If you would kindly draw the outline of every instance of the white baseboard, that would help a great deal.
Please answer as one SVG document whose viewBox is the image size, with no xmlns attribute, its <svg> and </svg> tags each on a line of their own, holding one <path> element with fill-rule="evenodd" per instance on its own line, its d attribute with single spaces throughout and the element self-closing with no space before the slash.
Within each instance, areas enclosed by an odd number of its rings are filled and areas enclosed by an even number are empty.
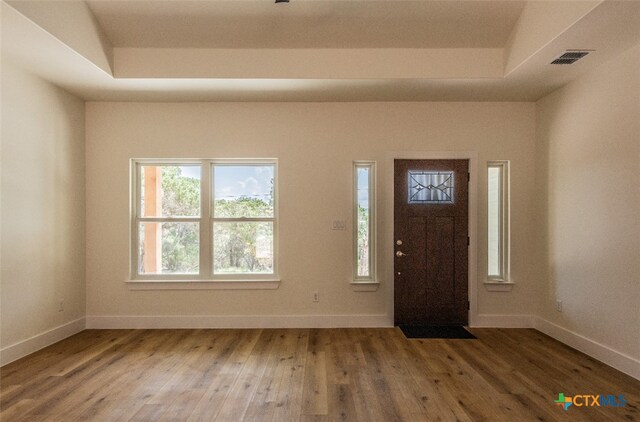
<svg viewBox="0 0 640 422">
<path fill-rule="evenodd" d="M 85 330 L 86 322 L 84 317 L 54 328 L 32 337 L 1 349 L 0 352 L 0 366 L 3 366 L 55 343 L 82 331 Z"/>
<path fill-rule="evenodd" d="M 604 363 L 630 376 L 640 380 L 640 360 L 634 358 L 583 336 L 551 322 L 539 317 L 533 317 L 533 327 L 539 331 Z"/>
<path fill-rule="evenodd" d="M 480 314 L 472 317 L 469 327 L 486 328 L 533 328 L 532 315 L 504 315 Z"/>
<path fill-rule="evenodd" d="M 190 328 L 333 328 L 356 327 L 393 327 L 393 321 L 386 315 L 269 315 L 247 316 L 238 315 L 234 316 L 93 316 L 87 316 L 87 329 L 133 329 Z"/>
</svg>

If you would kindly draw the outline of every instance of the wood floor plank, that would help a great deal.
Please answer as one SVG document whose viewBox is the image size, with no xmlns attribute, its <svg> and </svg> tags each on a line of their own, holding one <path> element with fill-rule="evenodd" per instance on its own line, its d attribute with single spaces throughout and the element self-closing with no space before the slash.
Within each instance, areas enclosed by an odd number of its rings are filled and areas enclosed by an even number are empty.
<svg viewBox="0 0 640 422">
<path fill-rule="evenodd" d="M 8 421 L 15 420 L 22 417 L 29 409 L 33 407 L 35 400 L 33 399 L 24 399 L 18 401 L 11 406 L 6 408 L 2 408 L 0 412 L 0 421 Z"/>
<path fill-rule="evenodd" d="M 395 340 L 399 346 L 405 349 L 404 355 L 405 357 L 402 361 L 413 380 L 413 384 L 415 387 L 414 394 L 420 398 L 422 406 L 426 410 L 422 414 L 426 415 L 428 420 L 439 420 L 437 419 L 447 420 L 470 421 L 468 415 L 460 406 L 457 398 L 453 396 L 449 390 L 439 388 L 438 384 L 439 382 L 437 373 L 430 372 L 423 357 L 417 347 L 411 347 L 412 342 L 401 341 L 399 336 Z M 431 415 L 436 415 L 432 419 Z"/>
<path fill-rule="evenodd" d="M 188 352 L 197 341 L 185 331 L 161 332 L 157 333 L 148 330 L 141 333 L 145 334 L 137 338 L 132 343 L 132 349 L 122 348 L 117 356 L 122 356 L 110 365 L 109 370 L 97 376 L 92 377 L 84 382 L 81 389 L 74 390 L 62 401 L 47 411 L 65 418 L 71 418 L 79 420 L 116 420 L 125 407 L 123 401 L 128 403 L 127 407 L 130 412 L 133 403 L 141 403 L 140 395 L 137 395 L 136 386 L 140 384 L 149 385 L 145 382 L 141 382 L 145 377 L 146 373 L 157 371 L 157 367 L 152 365 L 153 359 L 148 356 L 159 350 L 165 353 L 173 352 L 175 356 L 181 356 Z M 162 359 L 167 374 L 169 368 L 174 368 L 181 360 L 175 359 Z M 79 405 L 71 406 L 82 397 L 87 397 Z"/>
<path fill-rule="evenodd" d="M 640 382 L 534 330 L 524 329 L 472 329 L 478 340 L 408 339 L 396 328 L 349 328 L 343 329 L 205 330 L 87 330 L 0 369 L 0 420 L 13 422 L 194 421 L 419 421 L 624 421 L 640 420 Z M 623 407 L 570 407 L 566 412 L 553 402 L 561 391 L 569 396 L 576 394 L 624 395 L 627 405 Z"/>
<path fill-rule="evenodd" d="M 127 341 L 129 335 L 139 335 L 135 330 L 86 330 L 73 336 L 73 341 L 60 342 L 38 351 L 28 356 L 28 359 L 23 358 L 2 367 L 3 377 L 16 383 L 20 383 L 37 374 L 55 375 L 56 369 L 78 361 L 78 356 L 93 356 L 96 349 L 100 349 L 104 343 L 108 343 L 112 345 L 118 342 Z"/>
<path fill-rule="evenodd" d="M 228 395 L 215 419 L 218 421 L 236 421 L 243 420 L 245 414 L 255 393 L 266 368 L 262 361 L 274 344 L 275 330 L 263 330 L 256 341 L 230 390 Z"/>
<path fill-rule="evenodd" d="M 303 391 L 303 404 L 302 415 L 322 415 L 326 416 L 328 413 L 328 398 L 327 383 L 326 356 L 324 351 L 312 351 L 307 353 L 306 368 Z"/>
<path fill-rule="evenodd" d="M 123 360 L 138 346 L 138 342 L 144 335 L 144 331 L 139 331 L 126 342 L 118 342 L 113 347 L 102 353 L 94 356 L 89 360 L 63 376 L 47 376 L 42 382 L 28 388 L 30 397 L 37 399 L 32 407 L 24 416 L 26 421 L 41 415 L 53 415 L 62 414 L 69 418 L 68 413 L 77 410 L 79 406 L 83 406 L 95 396 L 94 390 L 111 385 L 121 372 Z M 73 402 L 68 396 L 77 395 L 83 398 Z"/>
<path fill-rule="evenodd" d="M 332 404 L 329 409 L 329 420 L 336 421 L 357 421 L 357 415 L 351 389 L 349 385 L 342 383 L 330 383 L 328 386 L 328 395 L 329 399 Z"/>
<path fill-rule="evenodd" d="M 154 421 L 158 419 L 166 410 L 166 406 L 161 404 L 144 404 L 127 422 L 141 422 Z"/>
<path fill-rule="evenodd" d="M 371 378 L 376 396 L 380 402 L 384 420 L 403 420 L 403 412 L 406 416 L 408 411 L 404 406 L 402 398 L 399 391 L 395 388 L 395 381 L 393 377 L 388 375 L 389 368 L 386 368 L 386 357 L 380 352 L 381 348 L 376 346 L 376 342 L 384 338 L 384 333 L 377 329 L 373 334 L 362 340 L 362 347 L 366 363 L 367 375 Z"/>
<path fill-rule="evenodd" d="M 280 377 L 275 398 L 276 405 L 274 410 L 273 421 L 288 420 L 298 420 L 302 412 L 303 400 L 303 390 L 305 371 L 306 355 L 306 351 L 308 343 L 308 333 L 304 330 L 291 330 L 290 341 L 287 343 L 285 356 L 280 361 L 278 373 Z"/>
<path fill-rule="evenodd" d="M 371 379 L 365 371 L 357 371 L 351 379 L 350 387 L 352 392 L 355 410 L 357 419 L 363 421 L 385 421 L 384 417 L 385 413 L 377 396 L 375 387 Z"/>
<path fill-rule="evenodd" d="M 208 382 L 202 381 L 208 385 L 206 392 L 188 417 L 187 421 L 209 421 L 214 420 L 227 397 L 231 388 L 238 376 L 243 365 L 258 339 L 261 332 L 260 330 L 229 330 L 234 340 L 224 351 L 219 360 L 214 361 L 215 365 L 219 364 L 218 370 L 211 372 Z"/>
<path fill-rule="evenodd" d="M 151 406 L 150 399 L 171 379 L 173 371 L 183 359 L 183 354 L 188 352 L 187 346 L 194 343 L 183 340 L 184 336 L 179 336 L 177 342 L 174 338 L 175 332 L 168 330 L 163 330 L 154 343 L 149 343 L 146 349 L 141 351 L 136 360 L 131 360 L 127 373 L 109 394 L 113 399 L 111 405 L 103 408 L 98 417 L 108 420 L 125 420 L 138 409 L 147 405 Z M 143 359 L 146 365 L 138 365 L 139 359 Z M 161 408 L 166 408 L 167 404 L 163 402 Z M 202 339 L 206 347 L 206 339 Z M 222 341 L 227 337 L 221 336 Z"/>
<path fill-rule="evenodd" d="M 3 393 L 0 393 L 0 409 L 12 406 L 14 401 L 27 397 L 38 397 L 40 403 L 46 395 L 54 395 L 58 393 L 51 389 L 59 386 L 61 377 L 67 380 L 80 380 L 85 372 L 97 367 L 88 361 L 97 359 L 104 354 L 117 348 L 124 343 L 142 335 L 140 331 L 128 330 L 97 332 L 88 330 L 74 336 L 68 341 L 56 343 L 29 356 L 7 365 L 0 370 L 3 389 Z M 8 393 L 4 393 L 5 387 L 19 385 L 20 389 L 13 389 Z M 73 365 L 73 370 L 60 373 L 58 369 L 68 367 Z M 36 377 L 40 382 L 34 386 L 29 381 Z M 109 348 L 103 351 L 102 346 L 105 342 L 109 343 Z M 63 386 L 70 390 L 72 382 L 68 382 Z M 64 343 L 69 345 L 68 351 L 64 347 Z M 83 360 L 81 365 L 74 363 Z"/>
<path fill-rule="evenodd" d="M 255 393 L 245 413 L 244 419 L 252 421 L 270 421 L 274 418 L 275 409 L 277 405 L 277 394 L 282 375 L 282 363 L 293 359 L 291 348 L 291 344 L 295 335 L 287 330 L 275 330 L 274 335 L 274 342 L 270 352 L 263 360 L 265 370 L 259 383 Z"/>
</svg>

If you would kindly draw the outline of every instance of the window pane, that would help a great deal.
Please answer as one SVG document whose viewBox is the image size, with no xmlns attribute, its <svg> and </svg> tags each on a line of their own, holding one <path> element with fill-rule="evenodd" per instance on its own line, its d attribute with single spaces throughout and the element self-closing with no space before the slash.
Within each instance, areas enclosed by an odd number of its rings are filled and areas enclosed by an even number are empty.
<svg viewBox="0 0 640 422">
<path fill-rule="evenodd" d="M 140 207 L 142 217 L 200 217 L 200 165 L 173 165 L 151 166 L 141 166 Z"/>
<path fill-rule="evenodd" d="M 199 223 L 165 222 L 161 223 L 151 222 L 147 222 L 139 224 L 139 241 L 138 274 L 199 274 Z"/>
<path fill-rule="evenodd" d="M 274 216 L 274 165 L 214 165 L 214 218 L 270 218 Z"/>
<path fill-rule="evenodd" d="M 501 200 L 500 196 L 501 190 L 501 169 L 498 167 L 489 167 L 488 170 L 488 276 L 501 276 L 500 248 L 501 236 L 500 238 L 501 224 Z"/>
<path fill-rule="evenodd" d="M 368 277 L 370 274 L 370 227 L 369 179 L 370 167 L 358 167 L 357 170 L 357 266 L 356 275 L 360 277 Z"/>
<path fill-rule="evenodd" d="M 214 250 L 214 274 L 268 274 L 273 273 L 273 222 L 214 222 L 213 226 Z"/>
<path fill-rule="evenodd" d="M 412 204 L 449 203 L 453 203 L 454 193 L 454 172 L 444 172 L 408 171 L 408 203 Z"/>
</svg>

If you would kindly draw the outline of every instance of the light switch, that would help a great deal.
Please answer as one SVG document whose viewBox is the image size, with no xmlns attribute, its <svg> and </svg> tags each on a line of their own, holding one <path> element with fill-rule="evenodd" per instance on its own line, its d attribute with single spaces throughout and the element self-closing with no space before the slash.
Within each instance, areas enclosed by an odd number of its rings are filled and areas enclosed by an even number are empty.
<svg viewBox="0 0 640 422">
<path fill-rule="evenodd" d="M 346 221 L 344 220 L 334 220 L 332 224 L 332 230 L 346 230 Z"/>
</svg>

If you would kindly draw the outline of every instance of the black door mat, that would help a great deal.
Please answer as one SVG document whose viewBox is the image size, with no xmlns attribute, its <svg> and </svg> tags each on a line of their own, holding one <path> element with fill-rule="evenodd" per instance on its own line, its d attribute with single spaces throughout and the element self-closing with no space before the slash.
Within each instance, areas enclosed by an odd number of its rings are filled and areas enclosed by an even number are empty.
<svg viewBox="0 0 640 422">
<path fill-rule="evenodd" d="M 462 326 L 424 326 L 400 325 L 399 327 L 407 338 L 423 338 L 446 339 L 475 339 L 477 338 Z"/>
</svg>

